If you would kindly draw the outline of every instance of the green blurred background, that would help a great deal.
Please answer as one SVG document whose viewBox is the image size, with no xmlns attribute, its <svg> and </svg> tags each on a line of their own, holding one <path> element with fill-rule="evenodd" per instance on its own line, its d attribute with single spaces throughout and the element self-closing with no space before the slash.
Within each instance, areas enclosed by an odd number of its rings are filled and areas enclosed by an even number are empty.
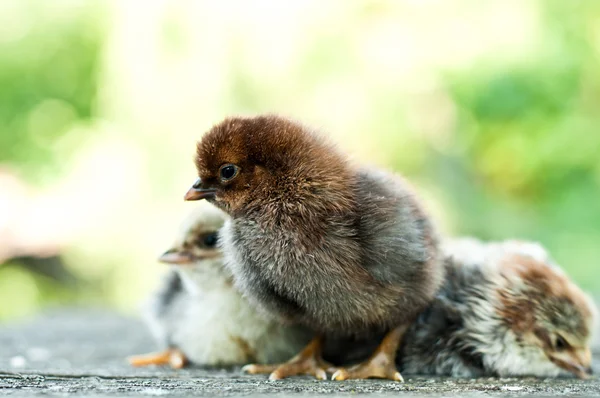
<svg viewBox="0 0 600 398">
<path fill-rule="evenodd" d="M 600 290 L 600 1 L 553 0 L 447 1 L 155 1 L 1 0 L 0 5 L 0 305 L 0 321 L 28 315 L 50 305 L 101 305 L 133 312 L 164 270 L 154 259 L 170 245 L 181 219 L 194 206 L 181 198 L 196 175 L 192 161 L 195 141 L 212 125 L 227 115 L 272 112 L 295 117 L 328 133 L 356 159 L 391 168 L 410 177 L 420 189 L 446 234 L 472 235 L 486 239 L 518 238 L 541 241 L 576 281 L 593 293 Z"/>
</svg>

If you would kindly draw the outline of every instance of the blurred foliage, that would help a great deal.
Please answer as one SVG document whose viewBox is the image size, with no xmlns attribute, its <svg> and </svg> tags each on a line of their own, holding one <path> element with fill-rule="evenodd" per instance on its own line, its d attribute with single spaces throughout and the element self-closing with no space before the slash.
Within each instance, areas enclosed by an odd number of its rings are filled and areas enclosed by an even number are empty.
<svg viewBox="0 0 600 398">
<path fill-rule="evenodd" d="M 4 2 L 0 7 L 4 12 L 2 35 L 0 42 L 0 94 L 0 162 L 9 163 L 21 170 L 30 178 L 38 178 L 39 168 L 56 166 L 53 144 L 64 135 L 74 122 L 89 119 L 93 116 L 93 108 L 97 90 L 101 39 L 100 28 L 94 17 L 94 6 L 78 7 L 73 3 L 60 2 L 44 5 L 38 1 L 27 0 L 22 2 L 12 1 Z"/>
<path fill-rule="evenodd" d="M 73 177 L 74 170 L 90 170 L 89 185 L 81 188 L 82 199 L 109 192 L 80 213 L 98 215 L 61 248 L 66 272 L 74 274 L 80 282 L 66 285 L 13 261 L 0 267 L 0 318 L 14 317 L 50 303 L 103 303 L 131 309 L 150 288 L 160 269 L 150 266 L 177 226 L 181 194 L 194 173 L 190 158 L 198 134 L 225 115 L 239 113 L 282 112 L 337 133 L 335 140 L 361 158 L 404 172 L 420 186 L 448 234 L 472 235 L 485 239 L 517 238 L 541 241 L 564 268 L 584 287 L 600 293 L 600 205 L 600 1 L 474 2 L 452 1 L 424 6 L 408 2 L 290 2 L 285 5 L 265 2 L 239 10 L 242 3 L 149 3 L 146 9 L 127 2 L 15 1 L 0 2 L 0 163 L 28 182 L 62 186 L 67 180 L 82 186 L 88 172 Z M 438 15 L 426 7 L 438 7 Z"/>
<path fill-rule="evenodd" d="M 455 219 L 459 232 L 490 239 L 500 239 L 510 236 L 538 240 L 546 244 L 558 261 L 587 289 L 600 290 L 598 261 L 600 253 L 596 243 L 600 237 L 600 132 L 600 75 L 595 71 L 600 70 L 598 24 L 600 17 L 600 2 L 565 2 L 555 1 L 542 3 L 543 43 L 526 59 L 509 62 L 488 61 L 469 70 L 451 74 L 447 79 L 449 90 L 460 111 L 455 130 L 456 143 L 461 149 L 452 159 L 436 158 L 440 161 L 454 164 L 444 174 L 454 172 L 461 182 L 447 184 L 446 189 L 454 194 L 455 204 L 460 210 Z"/>
</svg>

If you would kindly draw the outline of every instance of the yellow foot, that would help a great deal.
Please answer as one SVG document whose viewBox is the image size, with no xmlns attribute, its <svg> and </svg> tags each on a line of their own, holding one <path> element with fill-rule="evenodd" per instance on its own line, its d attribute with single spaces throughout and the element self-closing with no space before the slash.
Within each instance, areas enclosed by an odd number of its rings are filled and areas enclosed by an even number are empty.
<svg viewBox="0 0 600 398">
<path fill-rule="evenodd" d="M 374 378 L 387 379 L 400 382 L 404 382 L 402 375 L 397 370 L 394 364 L 376 364 L 369 362 L 365 362 L 347 369 L 343 368 L 338 369 L 332 376 L 332 380 L 341 381 L 351 379 L 363 379 Z"/>
<path fill-rule="evenodd" d="M 156 366 L 170 365 L 173 369 L 182 369 L 187 363 L 187 359 L 181 351 L 177 349 L 169 349 L 162 352 L 133 356 L 128 358 L 129 363 L 133 366 L 138 367 L 155 365 Z"/>
<path fill-rule="evenodd" d="M 243 367 L 242 371 L 252 374 L 263 374 L 270 373 L 269 380 L 278 380 L 293 376 L 302 375 L 309 375 L 321 380 L 327 380 L 327 371 L 335 371 L 332 365 L 328 363 L 321 358 L 322 337 L 317 337 L 310 342 L 301 352 L 289 361 L 283 364 L 269 365 L 250 364 Z"/>
<path fill-rule="evenodd" d="M 369 359 L 364 362 L 349 368 L 340 368 L 333 374 L 332 379 L 339 381 L 351 379 L 363 379 L 374 378 L 387 379 L 395 381 L 404 382 L 402 375 L 397 370 L 395 363 L 396 353 L 401 339 L 406 331 L 407 327 L 403 325 L 394 329 L 387 334 L 380 345 Z"/>
</svg>

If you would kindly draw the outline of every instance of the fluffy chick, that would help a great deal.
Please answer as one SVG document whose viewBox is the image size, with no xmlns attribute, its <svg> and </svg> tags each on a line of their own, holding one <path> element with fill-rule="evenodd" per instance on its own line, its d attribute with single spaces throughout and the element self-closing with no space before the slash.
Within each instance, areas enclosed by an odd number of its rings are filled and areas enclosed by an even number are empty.
<svg viewBox="0 0 600 398">
<path fill-rule="evenodd" d="M 203 365 L 228 365 L 243 364 L 249 361 L 268 362 L 284 360 L 294 353 L 310 340 L 311 334 L 299 328 L 285 327 L 271 320 L 266 320 L 254 310 L 233 285 L 231 273 L 224 267 L 221 252 L 217 247 L 218 233 L 226 218 L 225 213 L 207 204 L 194 210 L 185 220 L 173 247 L 162 255 L 159 261 L 173 265 L 166 275 L 161 287 L 151 298 L 145 312 L 145 318 L 155 339 L 165 351 L 159 353 L 129 358 L 132 365 L 169 364 L 178 369 L 188 362 Z"/>
<path fill-rule="evenodd" d="M 446 281 L 434 301 L 419 317 L 406 334 L 400 355 L 402 371 L 409 373 L 456 376 L 463 377 L 494 376 L 526 376 L 553 377 L 562 372 L 569 372 L 583 379 L 591 372 L 590 340 L 596 309 L 591 300 L 563 273 L 539 244 L 515 241 L 485 244 L 472 239 L 462 239 L 445 243 L 445 250 L 449 255 Z"/>
<path fill-rule="evenodd" d="M 350 164 L 346 157 L 323 139 L 299 124 L 277 116 L 260 116 L 249 118 L 229 118 L 213 127 L 197 145 L 196 164 L 199 178 L 185 196 L 186 200 L 207 199 L 231 215 L 222 232 L 222 243 L 227 265 L 234 274 L 237 285 L 256 305 L 283 322 L 305 325 L 321 334 L 338 335 L 365 335 L 375 331 L 392 330 L 370 360 L 350 370 L 342 369 L 334 374 L 335 379 L 375 377 L 402 379 L 393 365 L 396 347 L 406 327 L 431 300 L 441 283 L 443 271 L 436 231 L 415 194 L 406 182 L 397 176 L 379 170 L 358 168 Z M 320 360 L 321 342 L 319 337 L 290 363 L 281 366 L 271 374 L 272 380 L 304 372 L 323 378 L 325 366 Z M 269 368 L 249 367 L 250 372 L 263 372 Z"/>
</svg>

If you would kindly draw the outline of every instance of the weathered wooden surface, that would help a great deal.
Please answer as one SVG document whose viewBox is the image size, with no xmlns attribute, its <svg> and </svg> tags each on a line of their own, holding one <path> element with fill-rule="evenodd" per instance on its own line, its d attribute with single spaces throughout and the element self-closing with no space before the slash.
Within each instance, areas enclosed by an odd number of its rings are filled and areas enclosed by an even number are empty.
<svg viewBox="0 0 600 398">
<path fill-rule="evenodd" d="M 425 378 L 408 378 L 404 384 L 376 380 L 336 382 L 300 378 L 274 382 L 267 381 L 264 376 L 243 376 L 238 369 L 188 369 L 181 371 L 166 369 L 137 369 L 129 367 L 125 361 L 126 356 L 153 350 L 153 344 L 143 325 L 138 321 L 99 311 L 81 310 L 77 311 L 56 311 L 29 321 L 0 326 L 0 396 L 9 395 L 14 397 L 44 395 L 115 396 L 138 396 L 142 395 L 163 396 L 253 396 L 259 395 L 286 396 L 317 396 L 333 394 L 359 396 L 374 393 L 385 396 L 410 395 L 438 397 L 451 395 L 464 396 L 522 396 L 532 394 L 542 396 L 566 395 L 571 396 L 600 396 L 600 381 L 597 377 L 587 381 L 572 379 L 545 380 L 527 379 L 490 379 L 468 380 Z M 600 369 L 600 358 L 596 355 L 595 368 Z"/>
</svg>

